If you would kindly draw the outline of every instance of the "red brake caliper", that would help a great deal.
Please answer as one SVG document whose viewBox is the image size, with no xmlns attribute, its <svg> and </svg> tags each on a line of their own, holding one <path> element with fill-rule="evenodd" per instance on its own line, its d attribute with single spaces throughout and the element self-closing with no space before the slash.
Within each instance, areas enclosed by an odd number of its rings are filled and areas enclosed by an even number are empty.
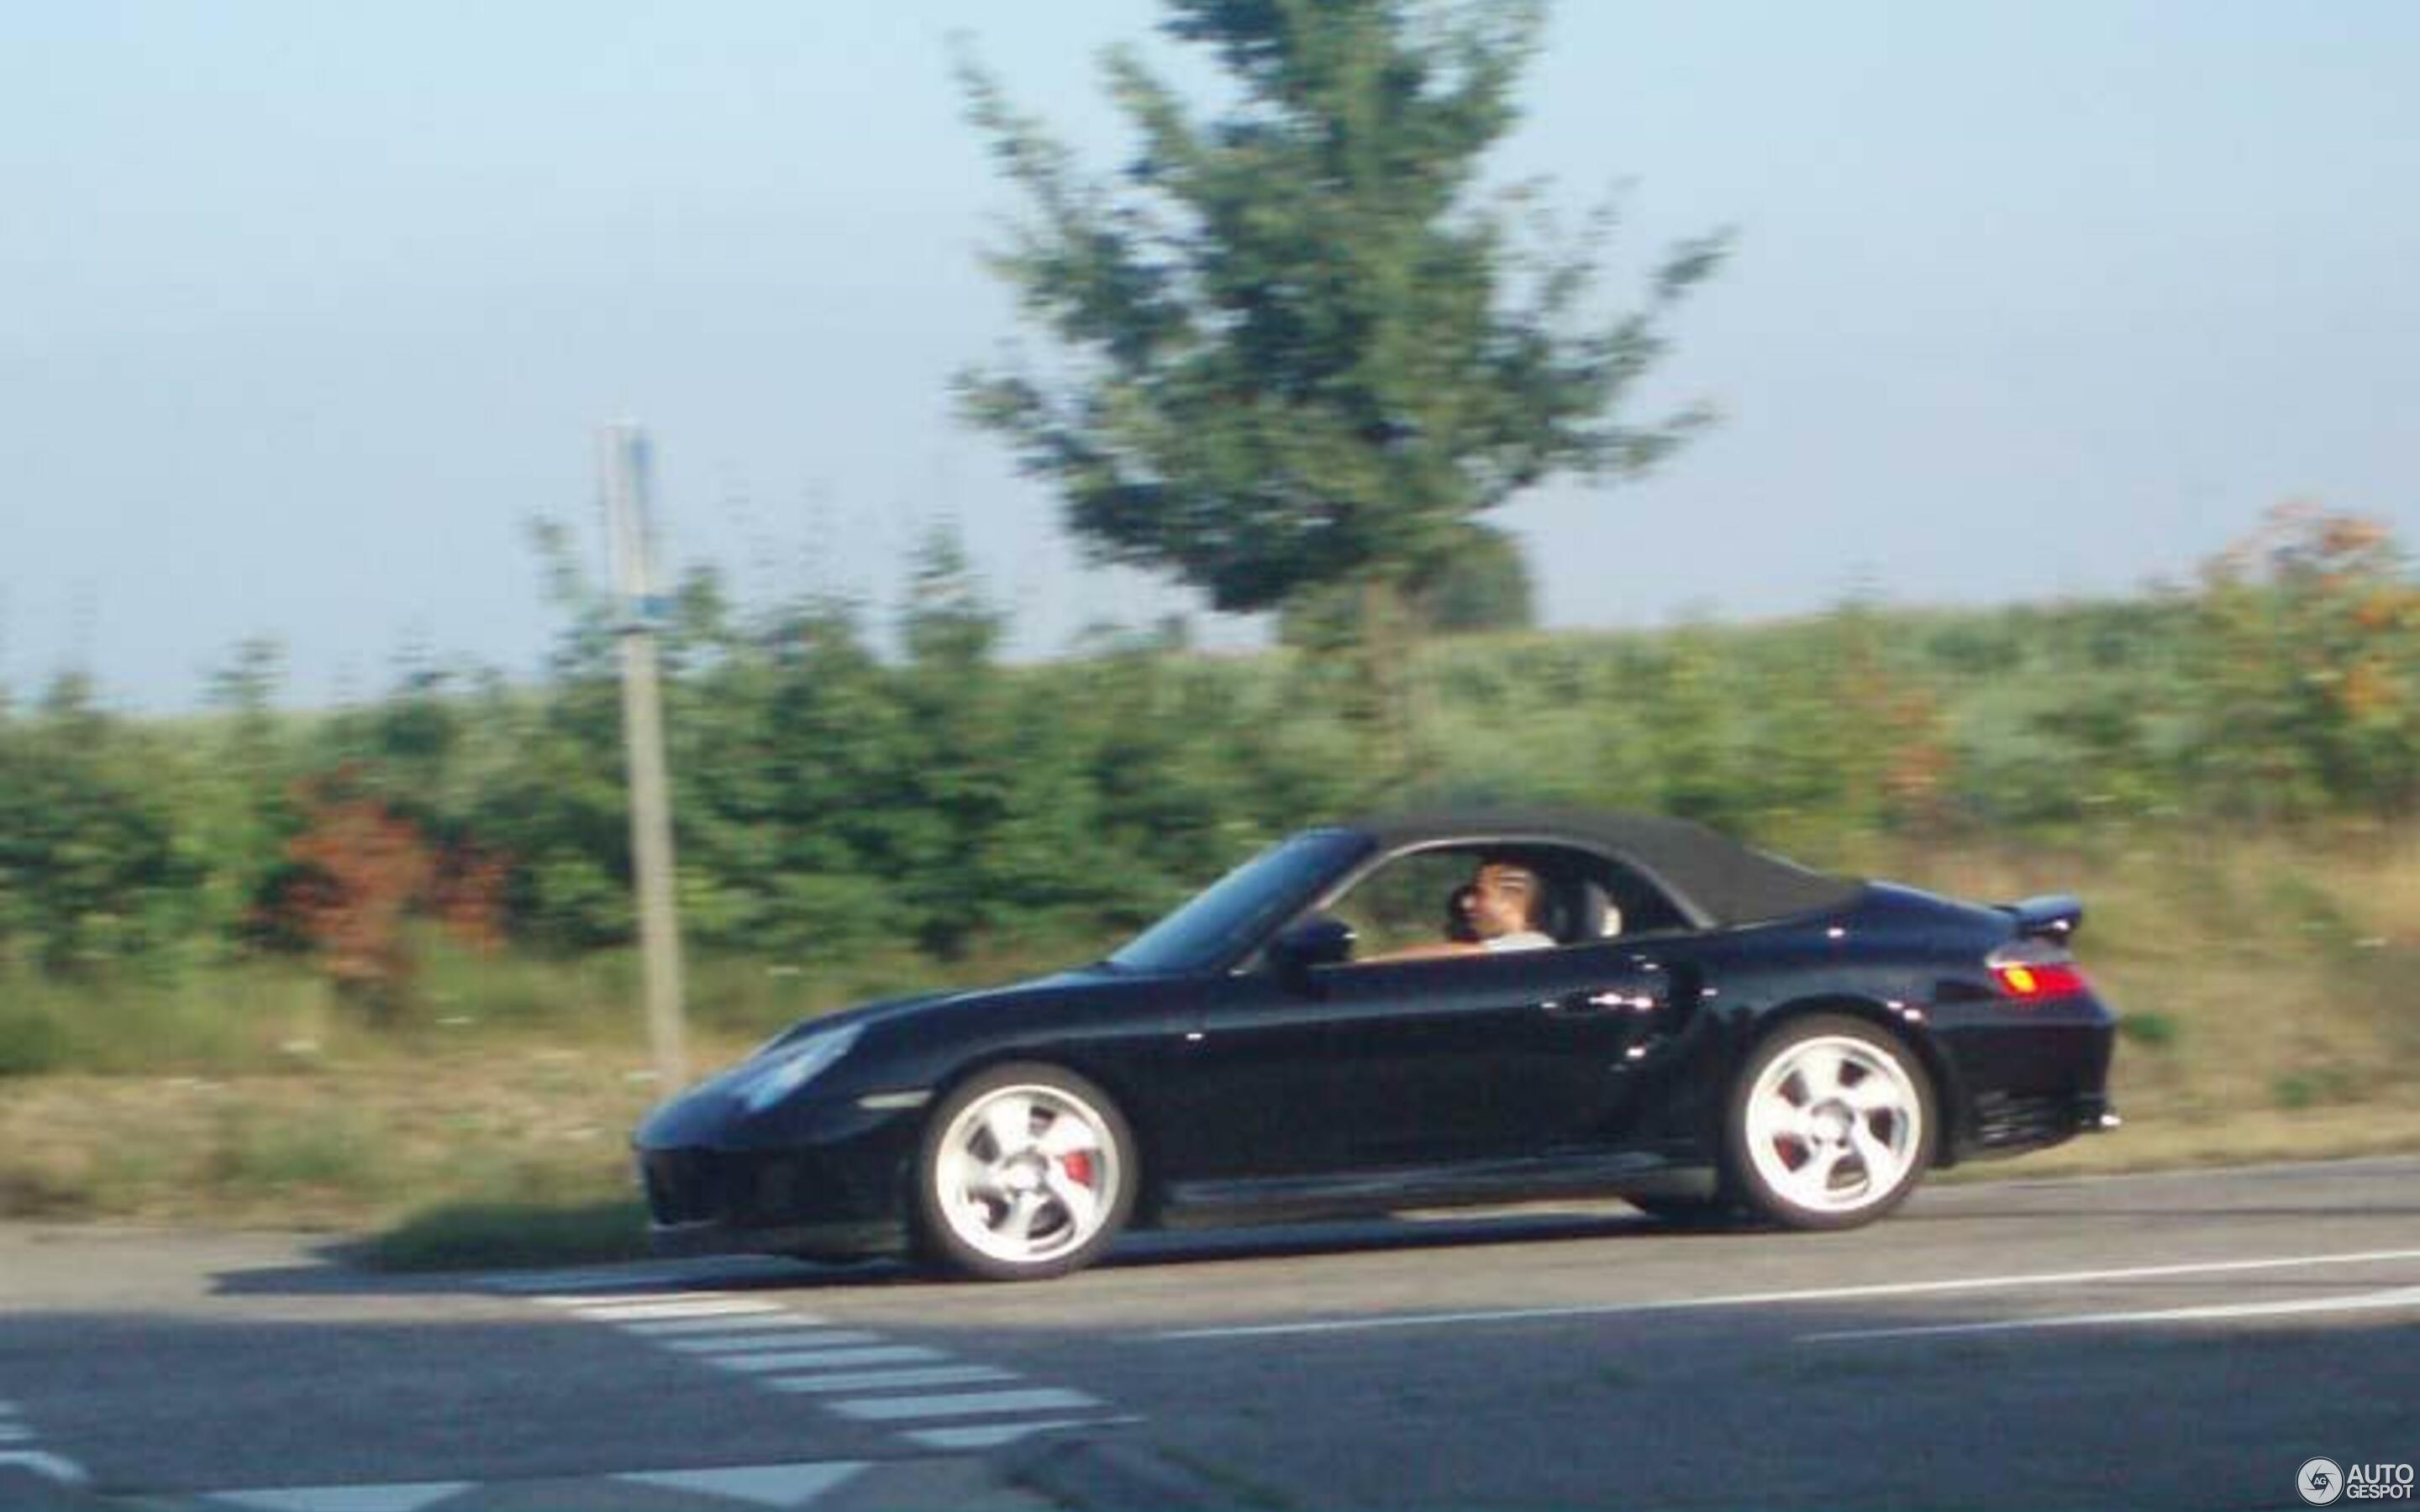
<svg viewBox="0 0 2420 1512">
<path fill-rule="evenodd" d="M 1078 1183 L 1089 1188 L 1094 1184 L 1093 1163 L 1089 1151 L 1071 1151 L 1060 1159 L 1061 1165 L 1068 1177 Z"/>
</svg>

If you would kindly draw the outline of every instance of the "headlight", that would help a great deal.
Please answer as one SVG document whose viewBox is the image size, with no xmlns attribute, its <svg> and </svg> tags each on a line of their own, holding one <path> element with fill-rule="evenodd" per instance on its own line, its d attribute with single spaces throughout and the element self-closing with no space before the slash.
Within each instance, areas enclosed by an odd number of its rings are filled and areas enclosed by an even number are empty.
<svg viewBox="0 0 2420 1512">
<path fill-rule="evenodd" d="M 744 1081 L 739 1089 L 740 1100 L 747 1112 L 761 1113 L 844 1057 L 861 1034 L 858 1025 L 839 1029 L 814 1033 L 802 1038 Z"/>
</svg>

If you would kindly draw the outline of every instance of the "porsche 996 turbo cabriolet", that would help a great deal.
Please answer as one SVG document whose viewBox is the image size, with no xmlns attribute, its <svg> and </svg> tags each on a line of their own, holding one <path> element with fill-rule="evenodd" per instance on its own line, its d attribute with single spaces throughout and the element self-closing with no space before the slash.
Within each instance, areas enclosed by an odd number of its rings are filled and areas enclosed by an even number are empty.
<svg viewBox="0 0 2420 1512">
<path fill-rule="evenodd" d="M 2082 907 L 2065 895 L 1990 906 L 1805 869 L 1683 820 L 1635 815 L 1459 813 L 1317 826 L 1269 846 L 1099 963 L 1013 985 L 887 1000 L 806 1021 L 652 1112 L 635 1134 L 636 1154 L 659 1248 L 845 1257 L 913 1249 L 955 1270 L 995 1279 L 1052 1276 L 1092 1262 L 1128 1227 L 1222 1224 L 1584 1196 L 1620 1196 L 1658 1216 L 1747 1217 L 1788 1228 L 1846 1228 L 1891 1212 L 1931 1167 L 2042 1148 L 2117 1122 L 2105 1094 L 2116 1023 L 2071 952 Z"/>
</svg>

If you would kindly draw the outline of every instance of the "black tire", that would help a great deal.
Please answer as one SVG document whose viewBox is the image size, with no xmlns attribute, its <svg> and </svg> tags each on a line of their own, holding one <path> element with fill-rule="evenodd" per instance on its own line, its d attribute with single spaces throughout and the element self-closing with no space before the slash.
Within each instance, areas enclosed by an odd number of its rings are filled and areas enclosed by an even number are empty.
<svg viewBox="0 0 2420 1512">
<path fill-rule="evenodd" d="M 1088 1265 L 1107 1250 L 1131 1215 L 1141 1175 L 1138 1149 L 1129 1127 L 1111 1099 L 1090 1080 L 1058 1066 L 1010 1062 L 972 1076 L 942 1100 L 927 1121 L 915 1169 L 915 1237 L 925 1257 L 960 1273 L 991 1280 L 1032 1280 L 1064 1274 Z"/>
<path fill-rule="evenodd" d="M 1855 1018 L 1825 1013 L 1794 1021 L 1772 1033 L 1750 1051 L 1731 1088 L 1724 1121 L 1725 1184 L 1752 1211 L 1791 1228 L 1832 1230 L 1859 1227 L 1890 1213 L 1914 1192 L 1930 1165 L 1939 1133 L 1937 1101 L 1929 1073 L 1912 1047 L 1889 1031 Z"/>
</svg>

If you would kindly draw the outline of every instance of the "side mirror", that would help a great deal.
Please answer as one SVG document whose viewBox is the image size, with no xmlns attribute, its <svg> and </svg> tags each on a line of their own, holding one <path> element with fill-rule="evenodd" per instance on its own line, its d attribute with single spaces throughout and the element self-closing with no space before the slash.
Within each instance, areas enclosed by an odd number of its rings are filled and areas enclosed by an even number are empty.
<svg viewBox="0 0 2420 1512">
<path fill-rule="evenodd" d="M 1343 920 L 1320 915 L 1290 927 L 1270 941 L 1264 953 L 1272 969 L 1290 985 L 1304 985 L 1312 968 L 1336 964 L 1350 961 L 1356 938 L 1355 930 Z"/>
</svg>

